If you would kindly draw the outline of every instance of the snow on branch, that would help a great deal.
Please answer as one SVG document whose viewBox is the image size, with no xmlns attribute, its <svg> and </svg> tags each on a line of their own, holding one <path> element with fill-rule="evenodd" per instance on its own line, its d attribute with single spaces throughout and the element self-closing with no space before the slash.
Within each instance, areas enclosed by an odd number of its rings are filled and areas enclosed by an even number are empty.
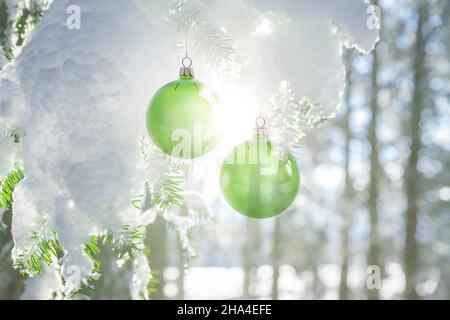
<svg viewBox="0 0 450 320">
<path fill-rule="evenodd" d="M 214 66 L 218 66 L 225 62 L 230 61 L 235 52 L 232 46 L 231 38 L 227 34 L 225 28 L 210 24 L 201 14 L 197 9 L 183 9 L 183 5 L 179 5 L 175 11 L 176 21 L 180 32 L 187 35 L 184 43 L 177 46 L 180 48 L 189 45 L 186 42 L 190 34 L 192 34 L 197 52 L 203 55 L 210 65 Z"/>
<path fill-rule="evenodd" d="M 318 105 L 305 98 L 298 100 L 292 89 L 289 81 L 285 80 L 280 83 L 278 92 L 270 96 L 264 103 L 260 114 L 266 119 L 270 133 L 271 140 L 279 146 L 280 152 L 284 155 L 288 153 L 294 148 L 302 144 L 307 130 L 317 128 L 321 126 L 329 120 L 334 118 L 334 114 L 326 114 L 318 109 Z"/>
</svg>

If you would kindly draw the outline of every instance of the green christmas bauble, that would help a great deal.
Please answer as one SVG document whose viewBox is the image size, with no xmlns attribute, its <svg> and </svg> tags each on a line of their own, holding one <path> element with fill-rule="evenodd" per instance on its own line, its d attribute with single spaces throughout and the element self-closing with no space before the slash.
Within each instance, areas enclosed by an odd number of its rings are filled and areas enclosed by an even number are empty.
<svg viewBox="0 0 450 320">
<path fill-rule="evenodd" d="M 150 135 L 155 144 L 164 152 L 169 155 L 178 158 L 183 158 L 188 159 L 200 157 L 212 150 L 219 141 L 219 134 L 216 123 L 218 108 L 218 96 L 205 85 L 197 80 L 191 75 L 182 75 L 178 80 L 171 82 L 159 89 L 153 97 L 149 105 L 147 112 L 147 128 Z"/>
<path fill-rule="evenodd" d="M 230 205 L 238 212 L 248 217 L 260 219 L 273 217 L 285 211 L 293 202 L 298 194 L 300 181 L 299 172 L 295 159 L 289 154 L 283 161 L 277 154 L 276 147 L 262 135 L 257 135 L 254 139 L 237 146 L 226 159 L 222 166 L 220 180 L 221 188 L 225 198 Z"/>
</svg>

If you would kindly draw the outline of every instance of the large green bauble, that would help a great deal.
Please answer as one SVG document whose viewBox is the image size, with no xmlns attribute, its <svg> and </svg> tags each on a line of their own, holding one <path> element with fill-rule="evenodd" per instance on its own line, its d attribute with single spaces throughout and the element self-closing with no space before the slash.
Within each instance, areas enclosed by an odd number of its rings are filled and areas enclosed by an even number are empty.
<svg viewBox="0 0 450 320">
<path fill-rule="evenodd" d="M 206 86 L 199 81 L 195 80 L 193 76 L 181 76 L 178 80 L 171 82 L 159 89 L 153 97 L 149 105 L 147 112 L 147 128 L 150 135 L 155 144 L 164 152 L 169 155 L 175 157 L 188 159 L 200 157 L 212 150 L 219 141 L 219 134 L 216 123 L 218 108 L 218 100 L 217 95 Z"/>
<path fill-rule="evenodd" d="M 237 146 L 226 159 L 222 167 L 220 181 L 222 191 L 227 202 L 238 212 L 248 217 L 260 219 L 273 217 L 285 211 L 293 202 L 298 194 L 300 181 L 299 172 L 295 159 L 289 154 L 283 161 L 277 156 L 276 147 L 269 142 L 264 136 L 258 135 L 254 139 Z"/>
</svg>

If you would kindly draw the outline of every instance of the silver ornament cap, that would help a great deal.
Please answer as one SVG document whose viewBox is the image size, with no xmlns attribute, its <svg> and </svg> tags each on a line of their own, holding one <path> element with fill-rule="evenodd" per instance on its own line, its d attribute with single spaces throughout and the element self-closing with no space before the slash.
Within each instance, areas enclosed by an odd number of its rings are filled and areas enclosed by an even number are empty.
<svg viewBox="0 0 450 320">
<path fill-rule="evenodd" d="M 192 59 L 186 56 L 186 57 L 183 58 L 182 62 L 182 66 L 180 69 L 180 77 L 194 77 L 194 71 L 192 67 Z"/>
</svg>

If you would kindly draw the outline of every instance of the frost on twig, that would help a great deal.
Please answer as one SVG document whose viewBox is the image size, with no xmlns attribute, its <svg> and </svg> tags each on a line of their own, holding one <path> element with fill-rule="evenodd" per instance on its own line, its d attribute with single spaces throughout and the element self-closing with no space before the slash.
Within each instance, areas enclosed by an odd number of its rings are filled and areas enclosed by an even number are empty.
<svg viewBox="0 0 450 320">
<path fill-rule="evenodd" d="M 141 211 L 142 217 L 148 223 L 153 223 L 157 215 L 160 215 L 167 223 L 171 227 L 176 231 L 180 244 L 187 259 L 195 258 L 195 251 L 191 244 L 191 238 L 193 231 L 197 228 L 211 223 L 211 212 L 201 195 L 193 191 L 185 191 L 185 178 L 190 165 L 187 161 L 171 158 L 167 156 L 154 146 L 151 142 L 148 137 L 142 137 L 140 143 L 141 153 L 144 161 L 145 175 L 142 181 L 143 187 L 143 192 L 132 201 L 134 207 Z"/>
<path fill-rule="evenodd" d="M 330 119 L 334 118 L 334 114 L 326 114 L 317 110 L 317 104 L 312 103 L 309 99 L 305 98 L 298 100 L 295 94 L 292 90 L 289 81 L 285 80 L 280 83 L 278 92 L 270 96 L 265 102 L 261 110 L 261 114 L 266 120 L 269 130 L 271 139 L 279 148 L 276 149 L 280 151 L 280 156 L 286 156 L 292 149 L 301 145 L 305 136 L 307 130 L 317 128 L 321 126 Z"/>
<path fill-rule="evenodd" d="M 150 295 L 151 288 L 150 286 L 153 279 L 153 275 L 147 257 L 143 252 L 139 252 L 136 256 L 133 262 L 133 266 L 134 272 L 130 286 L 130 292 L 133 299 L 149 299 Z"/>
<path fill-rule="evenodd" d="M 202 200 L 203 204 L 203 208 L 192 206 L 186 201 L 187 196 L 183 205 L 176 210 L 167 211 L 162 214 L 162 216 L 165 220 L 170 228 L 172 228 L 176 231 L 178 240 L 184 255 L 185 266 L 189 266 L 191 260 L 197 256 L 196 252 L 192 244 L 192 241 L 195 233 L 199 228 L 214 224 L 214 221 L 210 211 L 204 209 L 206 201 Z"/>
<path fill-rule="evenodd" d="M 169 13 L 169 19 L 172 18 L 178 26 L 180 36 L 183 40 L 176 45 L 180 51 L 189 46 L 188 39 L 193 39 L 193 45 L 198 53 L 204 56 L 209 65 L 213 67 L 217 67 L 231 60 L 235 52 L 232 45 L 232 41 L 225 28 L 210 22 L 208 18 L 204 15 L 204 11 L 193 1 L 178 1 L 170 4 Z"/>
<path fill-rule="evenodd" d="M 2 18 L 5 19 L 2 23 L 3 30 L 0 33 L 0 43 L 4 55 L 7 60 L 11 60 L 19 54 L 23 45 L 40 20 L 45 10 L 47 10 L 53 0 L 24 0 L 20 1 L 16 0 L 12 0 L 0 2 L 0 9 L 3 13 Z"/>
</svg>

